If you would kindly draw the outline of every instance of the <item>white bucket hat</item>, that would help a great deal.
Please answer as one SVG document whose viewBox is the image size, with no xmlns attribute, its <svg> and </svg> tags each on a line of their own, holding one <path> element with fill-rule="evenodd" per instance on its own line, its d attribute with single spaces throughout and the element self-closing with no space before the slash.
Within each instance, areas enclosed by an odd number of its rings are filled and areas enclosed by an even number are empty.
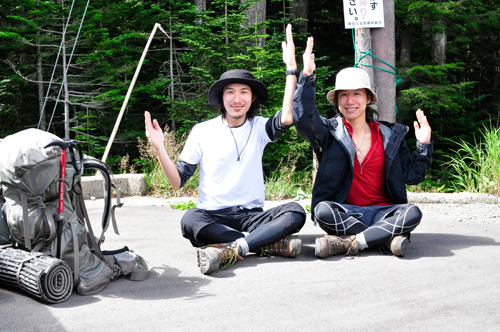
<svg viewBox="0 0 500 332">
<path fill-rule="evenodd" d="M 355 67 L 349 67 L 341 70 L 337 73 L 336 77 L 335 88 L 327 93 L 327 98 L 329 102 L 333 104 L 337 104 L 336 91 L 341 90 L 352 90 L 364 88 L 371 92 L 372 96 L 370 104 L 377 104 L 377 96 L 375 92 L 371 87 L 370 78 L 367 72 L 359 68 Z"/>
</svg>

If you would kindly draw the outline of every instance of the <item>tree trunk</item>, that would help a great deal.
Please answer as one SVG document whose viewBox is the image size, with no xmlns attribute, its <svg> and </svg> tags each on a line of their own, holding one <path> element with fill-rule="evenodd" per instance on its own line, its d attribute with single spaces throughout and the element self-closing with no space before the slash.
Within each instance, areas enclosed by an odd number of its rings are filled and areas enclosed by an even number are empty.
<svg viewBox="0 0 500 332">
<path fill-rule="evenodd" d="M 446 24 L 441 21 L 437 23 L 443 28 L 442 32 L 437 32 L 432 35 L 432 63 L 442 65 L 446 63 L 446 45 L 447 41 L 446 28 Z"/>
<path fill-rule="evenodd" d="M 493 87 L 494 85 L 493 91 L 494 95 L 493 96 L 493 100 L 499 100 L 499 92 L 498 92 L 500 88 L 500 64 L 499 66 L 498 61 L 500 58 L 500 49 L 495 52 L 494 51 L 493 57 L 495 65 L 494 68 Z M 496 127 L 498 130 L 500 127 L 500 106 L 497 102 L 497 107 L 498 109 Z M 499 36 L 495 36 L 494 35 L 493 39 L 497 44 L 498 42 Z"/>
<path fill-rule="evenodd" d="M 402 26 L 401 35 L 401 40 L 400 61 L 400 65 L 403 67 L 407 67 L 411 61 L 411 45 L 412 29 L 410 25 L 403 24 Z"/>
<path fill-rule="evenodd" d="M 372 66 L 373 64 L 373 58 L 367 54 L 372 48 L 372 40 L 371 33 L 369 28 L 355 28 L 355 45 L 357 53 L 355 55 L 357 63 L 359 60 L 360 64 L 359 67 L 367 72 L 370 78 L 371 84 L 375 89 L 374 80 L 374 74 Z"/>
<path fill-rule="evenodd" d="M 266 32 L 265 28 L 258 28 L 259 25 L 266 20 L 266 0 L 257 1 L 244 11 L 247 17 L 247 22 L 242 25 L 246 28 L 251 27 L 255 27 L 255 34 L 265 34 Z M 257 36 L 255 46 L 262 47 L 264 46 L 264 38 L 258 38 Z M 246 3 L 248 0 L 242 0 L 242 3 Z"/>
<path fill-rule="evenodd" d="M 196 8 L 198 12 L 205 11 L 206 9 L 206 0 L 195 0 L 195 2 Z"/>
<path fill-rule="evenodd" d="M 206 10 L 206 0 L 195 0 L 195 2 L 196 8 L 199 13 Z M 196 24 L 202 24 L 203 21 L 200 17 L 198 20 L 197 18 Z"/>
<path fill-rule="evenodd" d="M 226 60 L 228 59 L 229 55 L 228 44 L 229 46 L 228 31 L 228 25 L 227 21 L 228 19 L 227 6 L 227 2 L 224 7 L 224 13 L 225 17 L 224 21 L 225 27 L 225 37 L 226 55 Z"/>
<path fill-rule="evenodd" d="M 67 65 L 66 54 L 66 42 L 67 41 L 63 40 L 62 54 L 63 66 L 63 77 L 64 99 L 64 138 L 67 142 L 69 139 L 69 92 L 67 80 L 67 76 L 66 69 Z"/>
<path fill-rule="evenodd" d="M 62 43 L 62 63 L 63 81 L 62 81 L 64 92 L 64 140 L 69 141 L 69 107 L 68 100 L 69 92 L 67 80 L 67 73 L 66 69 L 67 65 L 66 52 L 66 38 L 64 33 L 65 25 L 65 18 L 63 13 L 62 18 L 62 27 L 63 31 L 62 36 L 63 39 L 61 45 Z M 57 104 L 59 100 L 55 100 L 56 104 Z M 62 4 L 64 6 L 64 0 Z"/>
<path fill-rule="evenodd" d="M 46 117 L 43 111 L 44 97 L 43 78 L 42 59 L 41 55 L 40 38 L 40 31 L 37 31 L 37 78 L 39 106 L 39 111 L 40 117 L 39 124 L 40 122 L 39 129 L 46 131 Z"/>
<path fill-rule="evenodd" d="M 290 2 L 291 8 L 291 13 L 292 19 L 302 19 L 299 21 L 294 23 L 294 29 L 296 32 L 305 33 L 308 31 L 308 26 L 307 22 L 308 14 L 308 0 L 295 0 L 292 2 Z"/>
<path fill-rule="evenodd" d="M 169 46 L 170 50 L 169 55 L 170 77 L 171 82 L 170 85 L 170 95 L 171 99 L 174 99 L 174 81 L 173 64 L 174 60 L 173 55 L 173 43 L 172 26 L 171 15 L 169 18 L 169 32 L 171 37 L 169 39 Z"/>
</svg>

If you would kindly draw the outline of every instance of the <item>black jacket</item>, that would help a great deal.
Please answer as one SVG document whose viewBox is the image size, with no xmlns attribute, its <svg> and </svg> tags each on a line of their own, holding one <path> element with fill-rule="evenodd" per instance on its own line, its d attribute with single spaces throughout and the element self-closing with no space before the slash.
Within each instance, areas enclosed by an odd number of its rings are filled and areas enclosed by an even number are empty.
<svg viewBox="0 0 500 332">
<path fill-rule="evenodd" d="M 316 88 L 314 84 L 314 77 L 301 75 L 297 88 L 294 95 L 293 108 L 295 125 L 299 133 L 310 142 L 318 158 L 319 166 L 312 193 L 312 212 L 317 203 L 324 201 L 343 203 L 347 197 L 352 183 L 355 153 L 355 147 L 340 114 L 330 119 L 321 117 L 316 106 Z M 411 153 L 404 139 L 409 130 L 407 126 L 397 123 L 381 122 L 379 127 L 383 141 L 385 156 L 385 182 L 387 193 L 392 201 L 397 204 L 408 202 L 405 184 L 418 184 L 424 179 L 431 165 L 433 148 L 432 143 L 426 144 L 417 143 L 417 150 Z"/>
</svg>

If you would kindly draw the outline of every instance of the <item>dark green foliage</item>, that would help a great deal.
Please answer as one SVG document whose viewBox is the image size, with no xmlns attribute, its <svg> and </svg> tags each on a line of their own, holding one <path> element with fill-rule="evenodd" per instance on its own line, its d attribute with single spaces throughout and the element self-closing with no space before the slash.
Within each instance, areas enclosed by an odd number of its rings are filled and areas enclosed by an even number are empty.
<svg viewBox="0 0 500 332">
<path fill-rule="evenodd" d="M 247 19 L 243 10 L 250 4 L 237 0 L 207 0 L 207 11 L 197 12 L 194 1 L 116 1 L 96 0 L 90 2 L 69 72 L 71 138 L 77 138 L 86 153 L 100 158 L 106 145 L 155 22 L 159 22 L 171 36 L 172 41 L 160 31 L 156 32 L 140 72 L 107 162 L 115 165 L 126 155 L 145 171 L 152 166 L 141 161 L 137 147 L 137 137 L 144 138 L 143 112 L 147 110 L 164 126 L 168 125 L 178 138 L 188 133 L 194 124 L 218 115 L 219 111 L 207 104 L 207 89 L 226 69 L 245 68 L 250 70 L 269 87 L 270 99 L 262 108 L 262 115 L 269 116 L 281 108 L 285 79 L 280 44 L 284 37 L 284 26 L 294 21 L 290 14 L 291 1 L 277 0 L 267 1 L 266 21 L 255 27 L 243 27 Z M 401 47 L 401 27 L 411 27 L 411 63 L 396 67 L 403 81 L 397 87 L 398 120 L 412 127 L 415 111 L 420 107 L 429 116 L 436 148 L 435 161 L 429 183 L 440 187 L 448 177 L 442 162 L 447 152 L 454 148 L 452 142 L 463 140 L 472 142 L 474 135 L 488 121 L 498 125 L 500 75 L 498 71 L 498 51 L 500 47 L 500 10 L 495 0 L 436 1 L 396 0 L 396 52 Z M 61 41 L 61 32 L 68 17 L 71 1 L 0 1 L 0 138 L 31 126 L 37 127 L 39 120 L 37 61 L 38 56 L 42 63 L 45 96 Z M 317 70 L 317 104 L 321 114 L 328 117 L 335 116 L 335 109 L 326 101 L 326 93 L 333 87 L 336 72 L 355 63 L 351 30 L 344 29 L 342 1 L 318 0 L 308 2 L 309 19 L 305 30 L 293 27 L 299 67 L 307 36 L 314 35 Z M 311 146 L 292 129 L 275 144 L 268 145 L 264 157 L 266 175 L 271 176 L 277 168 L 295 166 L 297 171 L 310 171 L 312 155 Z M 54 112 L 50 130 L 63 137 L 63 103 L 54 108 L 62 77 L 62 63 L 59 59 L 45 109 L 47 124 Z M 75 1 L 66 36 L 66 52 L 69 57 L 87 1 Z M 441 65 L 432 64 L 431 53 L 432 34 L 445 31 L 447 36 L 446 63 Z M 415 146 L 411 129 L 409 147 Z M 257 32 L 264 26 L 265 33 Z"/>
<path fill-rule="evenodd" d="M 399 72 L 404 79 L 398 91 L 398 120 L 412 126 L 414 113 L 419 107 L 426 112 L 433 130 L 433 139 L 436 150 L 430 181 L 445 183 L 451 179 L 444 164 L 448 152 L 455 148 L 455 142 L 461 139 L 471 142 L 483 124 L 493 119 L 498 119 L 498 94 L 499 76 L 495 71 L 495 62 L 500 46 L 499 33 L 500 29 L 499 20 L 500 10 L 494 1 L 482 1 L 469 0 L 460 2 L 452 1 L 396 1 L 397 14 L 396 18 L 412 28 L 412 62 L 409 67 Z M 431 42 L 433 33 L 446 31 L 447 40 L 446 47 L 446 65 L 431 65 Z"/>
</svg>

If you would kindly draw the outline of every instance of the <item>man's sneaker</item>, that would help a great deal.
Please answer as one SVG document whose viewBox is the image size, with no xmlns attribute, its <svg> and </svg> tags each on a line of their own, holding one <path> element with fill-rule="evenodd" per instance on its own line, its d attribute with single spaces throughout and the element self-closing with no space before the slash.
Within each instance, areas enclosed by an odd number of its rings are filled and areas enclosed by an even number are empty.
<svg viewBox="0 0 500 332">
<path fill-rule="evenodd" d="M 385 244 L 386 249 L 388 247 L 390 252 L 394 255 L 399 257 L 403 257 L 408 246 L 409 242 L 408 237 L 404 235 L 399 235 L 397 236 L 396 236 L 390 241 Z"/>
<path fill-rule="evenodd" d="M 197 252 L 198 264 L 202 273 L 205 274 L 209 274 L 217 271 L 226 269 L 233 265 L 236 261 L 243 259 L 238 253 L 238 245 L 235 241 L 227 244 L 220 244 L 210 245 L 202 248 L 198 248 Z"/>
<path fill-rule="evenodd" d="M 286 236 L 281 240 L 269 245 L 259 248 L 256 252 L 261 256 L 267 256 L 276 255 L 286 257 L 296 257 L 301 254 L 302 244 L 302 240 L 295 236 Z"/>
<path fill-rule="evenodd" d="M 324 258 L 330 256 L 338 254 L 347 254 L 353 256 L 358 254 L 357 240 L 355 235 L 347 236 L 341 236 L 327 235 L 316 239 L 315 244 L 315 255 L 320 258 Z"/>
</svg>

